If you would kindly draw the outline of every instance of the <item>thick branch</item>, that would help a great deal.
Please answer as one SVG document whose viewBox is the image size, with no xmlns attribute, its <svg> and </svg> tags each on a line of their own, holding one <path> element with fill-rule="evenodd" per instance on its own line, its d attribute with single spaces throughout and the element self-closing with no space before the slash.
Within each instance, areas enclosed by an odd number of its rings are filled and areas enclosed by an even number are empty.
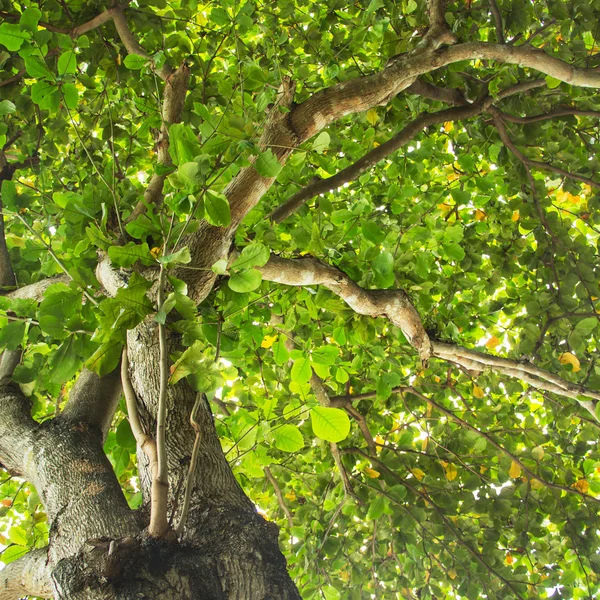
<svg viewBox="0 0 600 600">
<path fill-rule="evenodd" d="M 586 87 L 600 87 L 600 71 L 575 67 L 534 48 L 509 46 L 475 42 L 439 48 L 438 50 L 413 53 L 392 62 L 379 73 L 346 81 L 313 94 L 304 102 L 296 106 L 291 105 L 294 87 L 293 82 L 284 79 L 280 96 L 289 112 L 273 112 L 260 142 L 263 148 L 271 148 L 282 165 L 292 150 L 338 119 L 353 113 L 365 111 L 377 105 L 385 105 L 399 93 L 408 88 L 419 76 L 458 61 L 480 59 L 485 59 L 532 68 L 565 82 Z M 226 229 L 211 226 L 203 220 L 196 232 L 181 243 L 189 247 L 193 266 L 199 269 L 208 269 L 218 260 L 226 256 L 234 233 L 242 219 L 259 201 L 274 182 L 274 178 L 264 178 L 251 166 L 241 170 L 224 191 L 230 203 L 232 217 L 231 225 Z M 191 298 L 199 302 L 207 296 L 214 283 L 215 275 L 207 271 L 189 269 L 175 275 L 188 283 Z M 291 103 L 286 106 L 288 97 Z"/>
<path fill-rule="evenodd" d="M 340 297 L 358 314 L 374 317 L 385 317 L 402 330 L 409 342 L 418 351 L 422 361 L 426 363 L 431 353 L 431 342 L 423 327 L 419 316 L 406 293 L 402 290 L 365 290 L 337 268 L 323 263 L 311 257 L 296 259 L 287 259 L 272 255 L 267 264 L 260 268 L 264 280 L 295 286 L 322 285 Z"/>
<path fill-rule="evenodd" d="M 50 568 L 47 555 L 47 549 L 39 549 L 31 551 L 23 557 L 8 565 L 0 572 L 0 600 L 15 600 L 27 596 L 33 596 L 43 598 L 49 598 L 53 597 Z"/>
<path fill-rule="evenodd" d="M 522 380 L 535 388 L 551 392 L 575 400 L 595 416 L 595 408 L 600 399 L 600 392 L 566 381 L 560 377 L 529 363 L 489 355 L 449 344 L 438 342 L 433 342 L 433 355 L 460 365 L 469 370 L 481 370 L 488 368 L 498 373 Z"/>
<path fill-rule="evenodd" d="M 94 372 L 84 369 L 78 378 L 69 395 L 69 399 L 59 418 L 74 424 L 86 424 L 99 430 L 104 441 L 108 432 L 121 395 L 121 381 L 118 369 L 101 378 Z"/>
<path fill-rule="evenodd" d="M 423 328 L 420 318 L 405 292 L 401 290 L 365 290 L 359 286 L 340 270 L 309 257 L 298 259 L 288 259 L 272 256 L 264 267 L 260 268 L 264 279 L 292 286 L 323 285 L 340 297 L 357 313 L 375 317 L 385 317 L 402 330 L 409 341 L 418 351 L 423 362 L 431 355 L 460 365 L 469 370 L 482 370 L 489 368 L 498 373 L 522 380 L 535 388 L 555 393 L 575 400 L 593 414 L 600 397 L 599 392 L 566 381 L 560 377 L 528 363 L 492 356 L 453 345 L 430 340 Z M 340 398 L 335 398 L 335 404 L 340 407 Z"/>
<path fill-rule="evenodd" d="M 30 481 L 33 473 L 29 471 L 29 467 L 36 468 L 27 459 L 30 452 L 38 425 L 31 417 L 30 403 L 16 386 L 9 384 L 0 388 L 0 460 L 5 467 L 17 473 L 25 475 Z"/>
<path fill-rule="evenodd" d="M 304 187 L 273 211 L 269 216 L 274 222 L 279 223 L 288 218 L 310 199 L 320 194 L 332 191 L 351 181 L 355 180 L 363 173 L 410 142 L 415 136 L 429 126 L 450 121 L 468 118 L 480 114 L 484 108 L 483 102 L 473 105 L 443 110 L 435 113 L 423 114 L 411 122 L 389 140 L 373 149 L 349 166 L 327 179 L 319 179 Z"/>
<path fill-rule="evenodd" d="M 539 87 L 546 84 L 542 79 L 515 85 L 504 90 L 494 99 L 487 97 L 471 105 L 467 105 L 466 101 L 457 90 L 448 90 L 420 82 L 413 83 L 407 90 L 426 95 L 433 98 L 460 105 L 459 108 L 448 109 L 433 113 L 420 115 L 389 140 L 373 149 L 351 165 L 329 178 L 315 181 L 309 184 L 300 190 L 272 212 L 270 218 L 277 223 L 281 222 L 290 216 L 307 201 L 317 195 L 332 191 L 351 181 L 357 179 L 361 174 L 411 141 L 419 133 L 427 127 L 445 122 L 466 119 L 479 115 L 487 109 L 493 102 L 535 87 Z"/>
<path fill-rule="evenodd" d="M 27 285 L 10 292 L 7 296 L 14 299 L 33 299 L 39 301 L 41 301 L 47 288 L 57 283 L 62 283 L 67 284 L 72 280 L 66 275 L 57 275 L 57 276 L 41 280 L 38 282 Z"/>
</svg>

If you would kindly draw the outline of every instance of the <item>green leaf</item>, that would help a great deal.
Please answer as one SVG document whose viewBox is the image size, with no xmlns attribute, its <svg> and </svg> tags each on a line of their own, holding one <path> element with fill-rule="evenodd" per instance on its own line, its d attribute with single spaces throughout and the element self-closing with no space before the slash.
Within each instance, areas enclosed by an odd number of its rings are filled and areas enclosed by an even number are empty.
<svg viewBox="0 0 600 600">
<path fill-rule="evenodd" d="M 277 365 L 281 366 L 285 364 L 289 361 L 289 353 L 286 347 L 285 342 L 285 338 L 284 334 L 280 334 L 278 338 L 274 343 L 272 347 L 273 356 L 275 361 Z"/>
<path fill-rule="evenodd" d="M 72 109 L 76 109 L 79 101 L 79 92 L 74 84 L 70 83 L 63 83 L 61 88 L 67 108 Z"/>
<path fill-rule="evenodd" d="M 154 260 L 151 254 L 147 243 L 137 244 L 134 242 L 130 242 L 122 246 L 111 246 L 108 250 L 109 257 L 115 265 L 125 267 L 130 267 L 139 260 L 144 264 L 152 264 Z"/>
<path fill-rule="evenodd" d="M 169 127 L 169 153 L 175 165 L 181 165 L 188 162 L 193 162 L 193 159 L 201 153 L 201 148 L 198 142 L 196 133 L 189 125 L 185 125 L 177 122 Z"/>
<path fill-rule="evenodd" d="M 132 70 L 139 70 L 143 68 L 147 64 L 150 62 L 148 58 L 137 54 L 128 54 L 125 58 L 123 62 L 124 66 Z"/>
<path fill-rule="evenodd" d="M 292 453 L 301 450 L 304 446 L 304 439 L 298 427 L 290 424 L 286 424 L 272 430 L 272 435 L 275 445 L 279 450 Z"/>
<path fill-rule="evenodd" d="M 100 378 L 112 372 L 117 366 L 121 358 L 121 354 L 123 343 L 117 340 L 110 340 L 102 344 L 86 362 L 86 367 L 95 372 Z"/>
<path fill-rule="evenodd" d="M 0 44 L 5 46 L 9 51 L 13 52 L 20 49 L 25 40 L 29 39 L 30 35 L 21 26 L 5 22 L 0 25 Z"/>
<path fill-rule="evenodd" d="M 369 220 L 362 222 L 361 228 L 364 238 L 372 242 L 373 244 L 378 245 L 382 243 L 386 236 L 386 232 L 383 228 L 373 221 Z"/>
<path fill-rule="evenodd" d="M 115 438 L 118 445 L 126 450 L 131 454 L 136 453 L 136 441 L 131 429 L 128 419 L 123 419 L 117 427 L 116 432 Z"/>
<path fill-rule="evenodd" d="M 268 178 L 272 178 L 277 176 L 281 170 L 282 166 L 270 148 L 266 150 L 260 153 L 257 157 L 254 165 L 258 173 L 262 176 Z"/>
<path fill-rule="evenodd" d="M 321 154 L 329 147 L 331 139 L 329 134 L 324 131 L 317 136 L 313 142 L 312 146 L 315 151 Z"/>
<path fill-rule="evenodd" d="M 228 263 L 227 259 L 220 259 L 212 265 L 211 270 L 215 273 L 220 275 L 225 274 L 227 273 L 227 269 Z"/>
<path fill-rule="evenodd" d="M 232 265 L 232 268 L 239 269 L 247 269 L 253 267 L 257 267 L 264 266 L 270 258 L 270 253 L 268 248 L 261 243 L 252 243 L 243 248 L 243 249 L 239 256 Z"/>
<path fill-rule="evenodd" d="M 68 50 L 62 53 L 58 60 L 57 67 L 59 76 L 76 73 L 77 69 L 77 58 L 75 52 L 72 50 Z"/>
<path fill-rule="evenodd" d="M 229 288 L 234 291 L 240 293 L 251 292 L 258 288 L 262 282 L 262 274 L 255 269 L 251 269 L 247 270 L 241 271 L 232 274 L 228 282 Z"/>
<path fill-rule="evenodd" d="M 39 57 L 34 55 L 32 55 L 25 58 L 25 66 L 27 73 L 30 77 L 41 79 L 45 79 L 46 78 L 52 81 L 54 78 L 52 74 L 47 67 L 45 62 Z"/>
<path fill-rule="evenodd" d="M 191 261 L 191 257 L 190 252 L 187 246 L 171 254 L 161 257 L 157 260 L 162 264 L 166 265 L 173 264 L 189 264 Z"/>
<path fill-rule="evenodd" d="M 14 113 L 16 111 L 16 107 L 14 103 L 9 100 L 4 100 L 0 101 L 0 116 L 4 116 L 8 114 Z"/>
<path fill-rule="evenodd" d="M 447 259 L 452 260 L 459 262 L 465 258 L 465 252 L 459 244 L 455 243 L 446 243 L 441 246 L 442 253 Z"/>
<path fill-rule="evenodd" d="M 560 86 L 561 82 L 560 80 L 550 76 L 546 76 L 545 78 L 546 84 L 549 89 L 554 89 Z"/>
<path fill-rule="evenodd" d="M 346 412 L 337 408 L 323 407 L 319 406 L 311 409 L 311 421 L 314 434 L 318 437 L 330 442 L 336 443 L 345 439 L 348 435 L 350 431 L 350 422 Z"/>
<path fill-rule="evenodd" d="M 379 287 L 386 288 L 393 286 L 395 282 L 395 277 L 393 269 L 394 261 L 392 254 L 386 251 L 382 251 L 373 261 L 372 264 L 375 277 L 375 282 Z"/>
<path fill-rule="evenodd" d="M 10 350 L 16 350 L 22 343 L 26 328 L 26 323 L 19 321 L 10 321 L 8 324 L 3 326 L 0 330 L 0 348 Z"/>
<path fill-rule="evenodd" d="M 55 84 L 44 81 L 39 81 L 31 86 L 31 97 L 33 102 L 39 105 L 41 109 L 57 110 L 60 103 L 60 93 L 58 88 Z"/>
<path fill-rule="evenodd" d="M 218 226 L 225 226 L 229 225 L 231 219 L 229 203 L 227 199 L 224 195 L 213 192 L 209 190 L 206 194 L 204 200 L 204 204 L 207 221 L 213 225 Z"/>
<path fill-rule="evenodd" d="M 50 359 L 49 364 L 51 371 L 51 380 L 61 385 L 72 378 L 80 367 L 82 360 L 78 357 L 74 348 L 75 344 L 75 340 L 74 335 L 70 335 L 59 347 Z"/>
<path fill-rule="evenodd" d="M 300 383 L 308 383 L 312 375 L 312 370 L 309 357 L 303 356 L 295 360 L 294 361 L 291 371 L 291 380 Z"/>
<path fill-rule="evenodd" d="M 29 7 L 24 10 L 19 21 L 21 29 L 33 33 L 37 32 L 38 23 L 42 15 L 41 11 L 35 7 Z"/>
<path fill-rule="evenodd" d="M 375 520 L 381 517 L 384 513 L 386 505 L 385 500 L 387 499 L 382 495 L 378 495 L 370 502 L 369 507 L 367 514 L 367 519 Z"/>
</svg>

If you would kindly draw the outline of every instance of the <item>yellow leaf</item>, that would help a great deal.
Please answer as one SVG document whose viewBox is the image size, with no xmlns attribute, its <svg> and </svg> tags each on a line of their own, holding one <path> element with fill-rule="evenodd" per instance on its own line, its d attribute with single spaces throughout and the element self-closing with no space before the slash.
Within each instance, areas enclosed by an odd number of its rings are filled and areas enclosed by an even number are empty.
<svg viewBox="0 0 600 600">
<path fill-rule="evenodd" d="M 346 582 L 350 581 L 351 577 L 351 575 L 349 571 L 345 570 L 344 571 L 340 571 L 340 577 L 342 580 L 342 581 Z"/>
<path fill-rule="evenodd" d="M 532 489 L 537 490 L 541 489 L 544 487 L 543 483 L 535 479 L 531 479 L 530 481 L 530 485 Z"/>
<path fill-rule="evenodd" d="M 532 456 L 537 460 L 542 460 L 545 454 L 543 447 L 539 446 L 537 446 L 532 449 Z"/>
<path fill-rule="evenodd" d="M 377 111 L 374 107 L 368 111 L 366 116 L 367 120 L 371 125 L 375 125 L 378 121 L 379 120 L 378 116 Z"/>
<path fill-rule="evenodd" d="M 266 335 L 262 341 L 261 343 L 261 347 L 266 349 L 270 348 L 277 339 L 277 335 L 272 336 L 268 335 Z"/>
<path fill-rule="evenodd" d="M 448 481 L 452 481 L 456 478 L 458 473 L 456 467 L 451 463 L 450 463 L 446 466 L 445 470 L 445 474 Z"/>
<path fill-rule="evenodd" d="M 450 133 L 453 129 L 453 122 L 449 121 L 444 123 L 444 130 L 446 133 Z"/>
<path fill-rule="evenodd" d="M 426 437 L 422 440 L 421 451 L 424 452 L 427 450 L 428 444 L 428 437 Z"/>
<path fill-rule="evenodd" d="M 499 338 L 495 336 L 491 336 L 489 340 L 486 342 L 485 347 L 489 349 L 493 349 L 497 347 L 501 342 Z"/>
<path fill-rule="evenodd" d="M 377 147 L 380 146 L 380 143 L 376 141 L 373 142 L 373 147 Z"/>
<path fill-rule="evenodd" d="M 457 572 L 453 568 L 448 570 L 448 577 L 452 580 L 454 580 L 457 576 Z"/>
<path fill-rule="evenodd" d="M 413 469 L 412 468 L 411 472 L 416 479 L 420 481 L 424 478 L 425 474 L 421 469 L 417 468 Z"/>
<path fill-rule="evenodd" d="M 480 474 L 484 474 L 487 471 L 488 467 L 486 467 L 482 465 L 481 464 L 479 471 L 480 469 Z"/>
<path fill-rule="evenodd" d="M 364 471 L 367 476 L 374 479 L 379 477 L 381 473 L 376 470 L 369 467 L 365 467 Z"/>
<path fill-rule="evenodd" d="M 507 565 L 511 565 L 513 564 L 515 560 L 513 556 L 512 556 L 510 552 L 507 552 L 505 560 L 505 562 Z"/>
<path fill-rule="evenodd" d="M 514 222 L 518 221 L 520 218 L 520 214 L 519 210 L 515 210 L 512 215 L 511 220 Z"/>
<path fill-rule="evenodd" d="M 452 210 L 453 206 L 446 203 L 442 203 L 437 205 L 437 208 L 444 214 Z"/>
<path fill-rule="evenodd" d="M 476 209 L 475 214 L 475 220 L 478 221 L 482 221 L 486 220 L 487 216 L 486 213 L 479 209 Z"/>
<path fill-rule="evenodd" d="M 582 493 L 587 494 L 589 490 L 589 484 L 587 480 L 585 479 L 580 479 L 571 486 L 576 489 Z"/>
<path fill-rule="evenodd" d="M 383 437 L 379 434 L 377 434 L 374 438 L 374 440 L 377 444 L 384 445 L 385 441 Z"/>
<path fill-rule="evenodd" d="M 293 490 L 291 491 L 286 493 L 285 496 L 288 500 L 293 501 L 295 501 L 297 497 L 295 491 Z"/>
<path fill-rule="evenodd" d="M 567 353 L 562 353 L 559 357 L 559 362 L 564 365 L 568 364 L 572 365 L 572 372 L 576 372 L 580 371 L 580 362 L 578 358 L 573 354 L 569 352 L 565 352 Z"/>
<path fill-rule="evenodd" d="M 157 259 L 161 256 L 162 252 L 162 249 L 159 247 L 155 247 L 150 250 L 151 255 L 156 259 Z"/>
<path fill-rule="evenodd" d="M 485 391 L 480 387 L 474 384 L 473 389 L 473 396 L 476 398 L 480 399 L 484 398 L 485 394 Z"/>
<path fill-rule="evenodd" d="M 510 477 L 514 479 L 520 477 L 521 473 L 521 469 L 520 465 L 516 462 L 512 460 L 510 468 L 508 472 Z"/>
</svg>

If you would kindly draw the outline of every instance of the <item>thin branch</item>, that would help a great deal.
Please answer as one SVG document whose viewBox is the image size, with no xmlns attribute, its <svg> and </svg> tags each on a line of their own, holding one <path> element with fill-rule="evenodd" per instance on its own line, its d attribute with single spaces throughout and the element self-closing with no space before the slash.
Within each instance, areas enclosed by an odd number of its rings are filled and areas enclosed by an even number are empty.
<svg viewBox="0 0 600 600">
<path fill-rule="evenodd" d="M 503 28 L 503 22 L 501 13 L 497 4 L 496 0 L 489 0 L 490 6 L 490 10 L 494 18 L 495 23 L 496 37 L 499 44 L 505 44 L 505 38 Z"/>
<path fill-rule="evenodd" d="M 566 381 L 560 377 L 529 363 L 489 355 L 457 346 L 433 341 L 433 355 L 437 357 L 460 365 L 468 370 L 481 370 L 488 368 L 498 373 L 522 380 L 537 389 L 548 391 L 575 400 L 598 420 L 595 414 L 595 408 L 600 399 L 600 392 Z"/>
<path fill-rule="evenodd" d="M 600 111 L 584 110 L 566 107 L 556 109 L 548 113 L 544 113 L 537 115 L 524 117 L 511 115 L 504 112 L 502 112 L 501 117 L 503 120 L 515 123 L 526 124 L 566 116 L 583 116 L 596 118 L 600 118 Z"/>
<path fill-rule="evenodd" d="M 288 524 L 288 528 L 291 530 L 293 526 L 293 519 L 292 514 L 285 502 L 280 488 L 269 467 L 265 465 L 264 470 L 265 474 L 268 479 L 273 487 L 277 498 L 278 503 L 287 520 Z"/>
<path fill-rule="evenodd" d="M 471 118 L 484 112 L 492 103 L 521 92 L 545 85 L 544 80 L 536 80 L 512 86 L 502 91 L 496 98 L 486 97 L 470 105 L 466 101 L 456 90 L 447 90 L 417 81 L 406 90 L 459 105 L 459 107 L 447 109 L 438 112 L 422 114 L 407 125 L 389 140 L 370 151 L 354 163 L 327 179 L 317 179 L 304 187 L 274 210 L 269 216 L 277 224 L 290 216 L 310 199 L 320 194 L 330 192 L 356 179 L 363 173 L 413 140 L 415 136 L 428 127 L 446 122 Z"/>
<path fill-rule="evenodd" d="M 482 370 L 488 367 L 499 373 L 519 379 L 537 389 L 549 391 L 575 400 L 595 416 L 595 406 L 600 400 L 600 392 L 566 381 L 560 377 L 528 363 L 488 355 L 453 345 L 430 340 L 422 325 L 419 315 L 403 290 L 365 290 L 359 286 L 340 270 L 310 257 L 305 257 L 298 259 L 287 259 L 272 255 L 267 264 L 259 268 L 264 280 L 295 286 L 323 285 L 344 300 L 355 312 L 373 317 L 384 317 L 401 329 L 413 347 L 418 350 L 422 360 L 434 356 L 460 365 L 469 370 Z"/>
<path fill-rule="evenodd" d="M 577 495 L 591 501 L 600 503 L 600 499 L 582 492 L 576 488 L 563 486 L 546 480 L 542 478 L 529 469 L 519 458 L 501 445 L 491 436 L 487 433 L 478 429 L 462 419 L 449 410 L 439 404 L 432 399 L 424 395 L 414 388 L 410 387 L 405 387 L 400 389 L 400 393 L 411 393 L 441 412 L 464 428 L 475 433 L 484 439 L 495 448 L 504 454 L 513 461 L 527 474 L 529 478 L 537 481 L 546 487 Z"/>
<path fill-rule="evenodd" d="M 185 493 L 181 516 L 176 531 L 178 536 L 182 535 L 188 516 L 197 464 L 202 438 L 202 431 L 200 425 L 197 420 L 197 414 L 201 404 L 204 400 L 203 394 L 199 391 L 196 396 L 195 402 L 190 415 L 190 422 L 195 432 L 195 438 L 186 480 L 186 484 Z"/>
<path fill-rule="evenodd" d="M 159 531 L 163 525 L 163 519 L 167 512 L 167 499 L 166 488 L 159 483 L 158 476 L 158 459 L 156 442 L 152 437 L 145 433 L 140 421 L 136 395 L 130 380 L 127 349 L 123 348 L 121 364 L 121 381 L 127 409 L 130 426 L 138 447 L 143 451 L 149 461 L 149 468 L 152 478 L 150 503 L 151 509 L 149 531 Z"/>
<path fill-rule="evenodd" d="M 493 115 L 495 125 L 501 140 L 510 152 L 514 154 L 517 159 L 527 166 L 541 170 L 551 172 L 586 184 L 600 190 L 600 183 L 584 176 L 572 173 L 566 170 L 547 163 L 538 161 L 531 159 L 525 155 L 519 150 L 511 139 L 503 122 L 504 114 L 497 109 L 492 107 L 490 111 Z"/>
<path fill-rule="evenodd" d="M 162 537 L 168 530 L 167 500 L 169 483 L 167 455 L 166 435 L 167 394 L 169 374 L 169 358 L 166 334 L 166 326 L 160 322 L 158 326 L 159 346 L 159 367 L 160 381 L 156 431 L 156 441 L 158 464 L 156 479 L 157 485 L 161 486 L 161 506 L 164 500 L 164 511 L 156 515 L 156 519 L 149 529 L 149 533 L 154 537 Z M 164 301 L 166 272 L 164 265 L 161 265 L 158 284 L 158 293 L 157 302 L 159 311 L 163 308 Z"/>
<path fill-rule="evenodd" d="M 46 243 L 43 239 L 27 222 L 18 212 L 11 212 L 10 214 L 18 218 L 26 228 L 45 248 L 58 265 L 69 278 L 71 280 L 79 284 L 83 293 L 86 297 L 94 306 L 98 306 L 98 301 L 89 294 L 83 285 L 76 281 L 70 274 L 68 270 L 60 258 L 56 254 L 50 245 Z"/>
</svg>

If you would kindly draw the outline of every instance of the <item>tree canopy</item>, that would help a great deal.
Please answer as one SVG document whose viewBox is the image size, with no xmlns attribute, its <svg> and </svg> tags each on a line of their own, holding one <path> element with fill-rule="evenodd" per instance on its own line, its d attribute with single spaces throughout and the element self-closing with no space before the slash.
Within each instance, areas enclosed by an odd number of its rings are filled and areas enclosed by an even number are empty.
<svg viewBox="0 0 600 600">
<path fill-rule="evenodd" d="M 46 424 L 67 411 L 83 377 L 114 377 L 128 345 L 131 379 L 141 416 L 121 397 L 103 446 L 131 509 L 149 507 L 151 484 L 137 472 L 145 436 L 153 437 L 157 410 L 167 411 L 163 429 L 169 462 L 167 515 L 181 515 L 194 470 L 203 479 L 203 451 L 178 450 L 176 413 L 183 405 L 156 403 L 185 385 L 207 396 L 225 458 L 243 490 L 265 518 L 278 524 L 290 576 L 304 599 L 413 598 L 593 598 L 600 592 L 600 494 L 599 233 L 600 2 L 587 0 L 394 1 L 189 1 L 139 0 L 105 8 L 83 0 L 51 0 L 35 6 L 0 0 L 0 173 L 4 230 L 0 229 L 0 347 L 4 352 L 0 379 L 17 383 L 36 423 Z M 12 401 L 1 403 L 0 560 L 6 565 L 52 542 L 54 514 L 17 460 L 21 424 Z M 160 353 L 152 374 L 139 371 L 145 344 Z M 192 415 L 191 437 L 200 445 L 210 433 Z M 145 325 L 155 341 L 141 339 L 133 358 L 134 333 Z"/>
</svg>

